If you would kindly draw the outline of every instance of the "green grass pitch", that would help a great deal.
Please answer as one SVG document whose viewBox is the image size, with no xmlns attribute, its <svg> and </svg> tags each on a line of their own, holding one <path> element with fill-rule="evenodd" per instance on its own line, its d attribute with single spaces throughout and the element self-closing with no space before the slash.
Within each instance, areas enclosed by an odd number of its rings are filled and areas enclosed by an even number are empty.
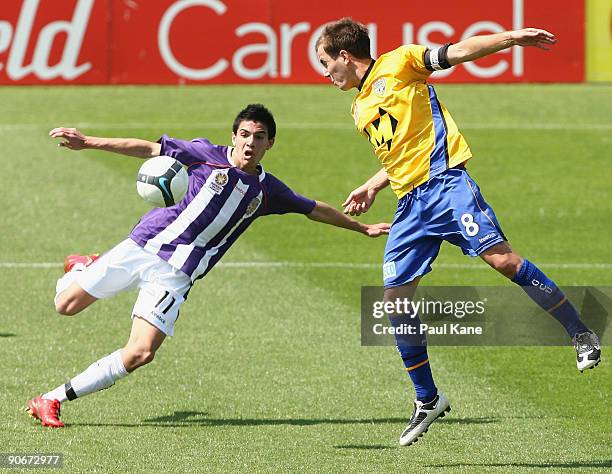
<svg viewBox="0 0 612 474">
<path fill-rule="evenodd" d="M 348 193 L 378 169 L 369 144 L 353 130 L 349 110 L 352 94 L 343 94 L 328 86 L 278 86 L 152 87 L 0 87 L 0 129 L 3 203 L 0 246 L 0 387 L 0 451 L 5 453 L 64 452 L 64 468 L 72 472 L 202 472 L 208 471 L 443 472 L 604 472 L 612 468 L 612 371 L 607 350 L 598 369 L 578 374 L 572 347 L 430 347 L 430 354 L 437 384 L 448 394 L 454 410 L 413 447 L 399 448 L 396 442 L 411 412 L 412 388 L 393 347 L 360 347 L 359 310 L 360 286 L 381 284 L 379 267 L 218 267 L 194 288 L 178 322 L 175 337 L 165 342 L 154 362 L 105 391 L 64 405 L 62 415 L 69 428 L 55 431 L 42 428 L 24 413 L 26 399 L 58 385 L 126 342 L 135 292 L 100 302 L 76 317 L 56 316 L 51 302 L 64 255 L 106 250 L 124 238 L 147 207 L 134 192 L 138 160 L 90 151 L 76 153 L 56 147 L 46 133 L 55 126 L 79 126 L 90 135 L 157 138 L 163 133 L 183 138 L 205 136 L 219 143 L 228 143 L 233 115 L 249 102 L 264 102 L 275 113 L 279 128 L 277 143 L 264 160 L 264 166 L 301 193 L 339 206 Z M 612 258 L 608 238 L 612 229 L 611 86 L 566 85 L 462 86 L 438 85 L 437 90 L 467 138 L 475 157 L 469 166 L 515 249 L 546 269 L 559 285 L 611 285 Z M 381 263 L 385 239 L 372 240 L 292 215 L 259 219 L 227 254 L 223 262 Z M 425 285 L 509 285 L 503 278 L 447 244 Z M 362 221 L 390 221 L 394 212 L 394 196 L 386 190 Z M 37 264 L 49 262 L 58 265 L 18 267 L 14 263 Z M 467 268 L 452 268 L 451 264 L 474 264 Z"/>
</svg>

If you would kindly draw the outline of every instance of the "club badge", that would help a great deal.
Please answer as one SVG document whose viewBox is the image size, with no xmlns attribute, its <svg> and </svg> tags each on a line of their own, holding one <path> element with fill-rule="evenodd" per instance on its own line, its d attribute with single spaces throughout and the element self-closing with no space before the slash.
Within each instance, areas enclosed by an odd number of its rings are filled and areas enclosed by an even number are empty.
<svg viewBox="0 0 612 474">
<path fill-rule="evenodd" d="M 207 188 L 216 194 L 221 194 L 224 188 L 227 184 L 229 180 L 228 174 L 229 170 L 214 170 L 209 177 L 206 184 Z"/>
<path fill-rule="evenodd" d="M 256 197 L 252 199 L 248 205 L 245 213 L 245 217 L 250 217 L 256 212 L 259 207 L 261 203 L 260 197 Z"/>
<path fill-rule="evenodd" d="M 223 173 L 217 173 L 215 176 L 215 184 L 216 184 L 222 187 L 226 185 L 228 181 L 228 177 L 227 174 Z"/>
<path fill-rule="evenodd" d="M 386 83 L 384 78 L 379 78 L 374 82 L 373 86 L 373 90 L 375 94 L 382 97 L 385 95 L 386 89 Z"/>
</svg>

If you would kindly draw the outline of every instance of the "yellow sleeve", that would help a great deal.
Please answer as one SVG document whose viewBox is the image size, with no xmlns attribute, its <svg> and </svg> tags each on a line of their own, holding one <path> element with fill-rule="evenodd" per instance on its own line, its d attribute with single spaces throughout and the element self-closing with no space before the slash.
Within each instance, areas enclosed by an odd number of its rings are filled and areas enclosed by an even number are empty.
<svg viewBox="0 0 612 474">
<path fill-rule="evenodd" d="M 432 72 L 426 68 L 424 61 L 425 52 L 427 51 L 428 47 L 411 44 L 402 46 L 398 49 L 401 53 L 401 58 L 405 65 L 404 67 L 409 69 L 420 79 L 427 79 Z"/>
</svg>

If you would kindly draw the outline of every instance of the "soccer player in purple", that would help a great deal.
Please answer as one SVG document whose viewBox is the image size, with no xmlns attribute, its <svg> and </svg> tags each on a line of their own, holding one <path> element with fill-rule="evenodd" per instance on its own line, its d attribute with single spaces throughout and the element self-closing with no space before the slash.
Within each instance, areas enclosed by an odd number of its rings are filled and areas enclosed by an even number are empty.
<svg viewBox="0 0 612 474">
<path fill-rule="evenodd" d="M 257 217 L 274 214 L 302 213 L 312 220 L 359 232 L 373 238 L 389 233 L 389 223 L 369 225 L 358 222 L 323 202 L 311 200 L 296 193 L 276 177 L 264 171 L 260 163 L 268 149 L 274 145 L 276 125 L 271 112 L 259 104 L 251 104 L 238 114 L 233 124 L 232 146 L 215 145 L 203 138 L 185 141 L 164 136 L 157 142 L 135 139 L 89 137 L 74 128 L 55 128 L 49 133 L 51 137 L 63 139 L 58 145 L 72 150 L 97 149 L 145 159 L 162 155 L 173 157 L 188 168 L 189 186 L 185 197 L 178 203 L 170 207 L 154 209 L 141 218 L 128 238 L 100 257 L 75 255 L 66 258 L 64 276 L 57 281 L 55 304 L 59 314 L 75 315 L 99 299 L 111 297 L 122 291 L 139 288 L 139 294 L 132 312 L 132 330 L 126 346 L 100 359 L 64 384 L 29 401 L 27 411 L 44 426 L 64 427 L 59 418 L 61 404 L 112 386 L 116 381 L 151 361 L 166 337 L 174 335 L 174 324 L 193 283 L 207 274 L 236 240 Z"/>
</svg>

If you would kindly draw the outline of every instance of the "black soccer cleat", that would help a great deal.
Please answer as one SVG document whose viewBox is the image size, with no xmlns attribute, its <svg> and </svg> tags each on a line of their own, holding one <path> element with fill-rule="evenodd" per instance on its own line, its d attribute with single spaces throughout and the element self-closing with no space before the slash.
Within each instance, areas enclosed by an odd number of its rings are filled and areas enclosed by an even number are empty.
<svg viewBox="0 0 612 474">
<path fill-rule="evenodd" d="M 601 351 L 599 339 L 596 334 L 591 331 L 587 331 L 585 332 L 579 333 L 574 336 L 573 340 L 577 356 L 577 368 L 581 373 L 586 369 L 591 369 L 598 365 L 601 360 Z"/>
<path fill-rule="evenodd" d="M 417 439 L 428 431 L 430 424 L 437 419 L 445 416 L 451 409 L 448 399 L 443 393 L 438 393 L 434 400 L 426 404 L 417 400 L 414 403 L 414 409 L 408 425 L 400 437 L 399 442 L 400 446 L 408 446 L 419 440 Z"/>
</svg>

